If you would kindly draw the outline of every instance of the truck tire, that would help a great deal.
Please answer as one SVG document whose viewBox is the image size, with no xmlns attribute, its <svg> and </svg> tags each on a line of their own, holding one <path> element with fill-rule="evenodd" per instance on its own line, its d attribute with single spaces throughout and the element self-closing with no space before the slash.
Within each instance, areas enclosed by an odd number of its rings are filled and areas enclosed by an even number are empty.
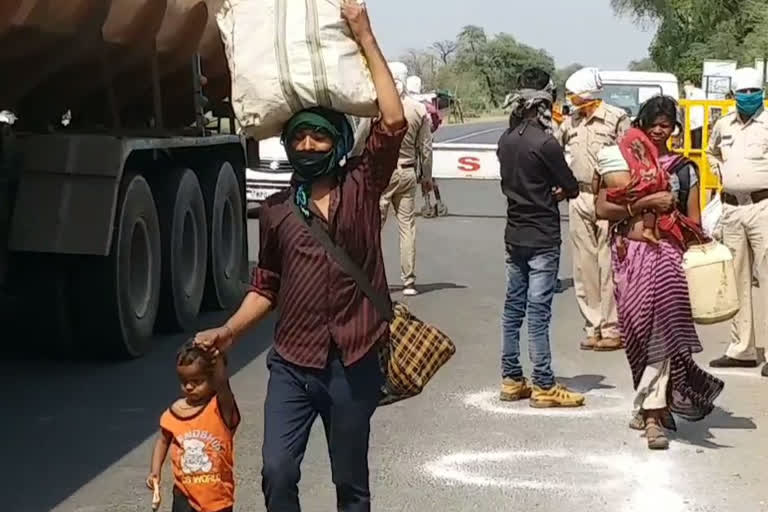
<svg viewBox="0 0 768 512">
<path fill-rule="evenodd" d="M 245 228 L 243 218 L 243 198 L 239 180 L 230 162 L 219 162 L 212 165 L 208 172 L 201 173 L 201 180 L 203 187 L 209 231 L 209 252 L 206 291 L 204 301 L 205 307 L 210 310 L 230 309 L 238 305 L 243 297 L 243 287 L 241 283 L 241 269 L 243 264 L 245 239 Z"/>
<path fill-rule="evenodd" d="M 202 301 L 205 285 L 207 262 L 208 231 L 206 219 L 206 210 L 200 185 L 197 177 L 191 169 L 176 169 L 158 176 L 157 180 L 153 181 L 160 221 L 160 228 L 162 244 L 162 278 L 160 308 L 157 327 L 166 332 L 194 330 Z"/>
<path fill-rule="evenodd" d="M 142 356 L 149 348 L 159 308 L 161 277 L 161 237 L 157 210 L 151 189 L 144 177 L 140 175 L 129 175 L 124 178 L 121 188 L 110 255 L 88 270 L 89 284 L 81 290 L 90 294 L 88 298 L 82 297 L 81 315 L 87 314 L 90 319 L 87 326 L 82 322 L 81 327 L 88 327 L 88 337 L 99 345 L 90 345 L 98 352 L 114 358 L 136 358 Z M 105 288 L 107 292 L 94 301 L 93 294 Z"/>
</svg>

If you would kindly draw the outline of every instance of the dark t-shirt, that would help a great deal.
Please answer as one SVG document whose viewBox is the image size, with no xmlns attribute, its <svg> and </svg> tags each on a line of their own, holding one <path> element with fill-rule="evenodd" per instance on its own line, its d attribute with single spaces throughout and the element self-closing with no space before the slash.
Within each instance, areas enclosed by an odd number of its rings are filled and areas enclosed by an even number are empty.
<svg viewBox="0 0 768 512">
<path fill-rule="evenodd" d="M 552 135 L 548 134 L 534 122 L 527 122 L 513 129 L 508 129 L 501 137 L 498 144 L 498 154 L 501 170 L 501 188 L 508 201 L 505 240 L 507 244 L 527 247 L 540 248 L 558 246 L 561 242 L 560 217 L 558 205 L 552 191 L 553 187 L 561 187 L 567 197 L 575 197 L 578 193 L 578 183 L 565 159 L 563 150 Z"/>
</svg>

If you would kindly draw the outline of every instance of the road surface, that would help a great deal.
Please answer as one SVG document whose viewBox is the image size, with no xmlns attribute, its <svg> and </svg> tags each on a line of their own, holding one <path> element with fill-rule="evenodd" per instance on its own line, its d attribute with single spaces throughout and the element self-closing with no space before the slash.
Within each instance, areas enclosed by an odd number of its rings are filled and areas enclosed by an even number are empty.
<svg viewBox="0 0 768 512">
<path fill-rule="evenodd" d="M 406 300 L 419 316 L 442 327 L 457 343 L 458 354 L 437 376 L 422 396 L 379 410 L 374 418 L 370 459 L 375 511 L 381 512 L 476 511 L 705 512 L 768 512 L 768 382 L 752 370 L 721 373 L 727 383 L 716 412 L 702 423 L 681 423 L 669 453 L 650 453 L 637 432 L 628 430 L 633 389 L 624 353 L 597 354 L 578 351 L 581 323 L 571 287 L 555 299 L 552 335 L 555 369 L 561 381 L 587 393 L 587 407 L 568 411 L 539 411 L 522 404 L 505 405 L 496 401 L 503 291 L 503 206 L 493 185 L 460 183 L 445 189 L 449 204 L 465 215 L 419 221 L 418 276 L 424 295 Z M 158 338 L 155 352 L 142 360 L 122 364 L 7 361 L 0 363 L 4 471 L 0 488 L 5 510 L 16 512 L 147 512 L 151 497 L 144 487 L 157 419 L 178 393 L 173 354 L 185 337 Z M 238 511 L 264 511 L 260 485 L 260 450 L 266 380 L 265 355 L 270 343 L 272 320 L 248 334 L 231 357 L 232 382 L 244 419 L 237 436 Z M 305 512 L 325 512 L 336 509 L 322 427 L 317 423 L 302 470 L 301 495 Z M 705 361 L 722 353 L 729 329 L 725 325 L 700 329 L 706 351 L 698 360 Z M 384 238 L 388 273 L 394 285 L 398 274 L 395 223 L 387 224 Z M 166 468 L 163 512 L 170 511 L 170 476 Z M 215 325 L 225 317 L 221 314 L 204 316 L 200 326 Z M 570 256 L 566 247 L 561 275 L 568 281 Z M 255 238 L 258 224 L 251 220 L 249 234 Z"/>
<path fill-rule="evenodd" d="M 505 121 L 497 121 L 493 122 L 485 122 L 471 123 L 460 125 L 446 125 L 440 128 L 435 134 L 435 141 L 444 143 L 481 144 L 496 144 L 499 138 L 508 125 Z"/>
</svg>

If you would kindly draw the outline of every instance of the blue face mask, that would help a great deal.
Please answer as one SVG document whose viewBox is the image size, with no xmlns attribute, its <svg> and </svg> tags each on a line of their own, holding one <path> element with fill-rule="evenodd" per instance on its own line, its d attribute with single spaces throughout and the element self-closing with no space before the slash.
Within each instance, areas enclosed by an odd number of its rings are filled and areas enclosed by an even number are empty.
<svg viewBox="0 0 768 512">
<path fill-rule="evenodd" d="M 736 93 L 735 95 L 738 112 L 748 117 L 753 117 L 764 104 L 764 92 L 762 91 L 751 93 Z"/>
</svg>

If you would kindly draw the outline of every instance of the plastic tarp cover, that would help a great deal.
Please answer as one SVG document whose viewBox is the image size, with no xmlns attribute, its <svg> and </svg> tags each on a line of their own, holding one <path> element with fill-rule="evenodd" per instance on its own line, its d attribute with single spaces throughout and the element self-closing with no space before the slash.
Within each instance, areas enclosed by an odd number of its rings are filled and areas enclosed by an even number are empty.
<svg viewBox="0 0 768 512">
<path fill-rule="evenodd" d="M 375 117 L 378 112 L 375 91 L 367 63 L 341 14 L 340 0 L 225 0 L 217 16 L 232 77 L 231 103 L 243 133 L 258 140 L 278 135 L 286 121 L 297 111 L 317 105 L 328 107 L 358 117 Z"/>
</svg>

